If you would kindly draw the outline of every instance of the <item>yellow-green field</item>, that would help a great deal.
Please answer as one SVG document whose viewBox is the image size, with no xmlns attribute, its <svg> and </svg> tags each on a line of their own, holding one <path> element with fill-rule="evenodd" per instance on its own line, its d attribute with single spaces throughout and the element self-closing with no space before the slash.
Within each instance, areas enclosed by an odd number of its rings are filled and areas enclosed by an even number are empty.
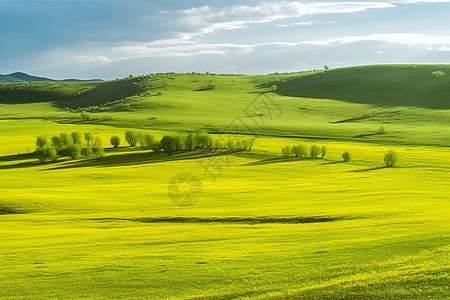
<svg viewBox="0 0 450 300">
<path fill-rule="evenodd" d="M 256 84 L 242 89 L 243 101 L 233 94 L 229 109 L 219 85 L 232 80 L 243 81 L 246 77 L 224 77 L 215 91 L 192 98 L 186 93 L 185 108 L 163 107 L 162 102 L 177 103 L 183 91 L 167 88 L 155 102 L 155 107 L 122 112 L 105 112 L 113 117 L 103 121 L 81 121 L 76 113 L 68 113 L 50 103 L 0 104 L 0 262 L 0 298 L 37 299 L 97 298 L 250 299 L 337 299 L 341 298 L 444 299 L 450 295 L 449 241 L 450 154 L 448 150 L 449 112 L 445 109 L 409 107 L 381 107 L 330 100 L 322 100 L 271 94 L 271 98 L 283 108 L 283 117 L 267 120 L 264 134 L 258 134 L 252 151 L 213 155 L 197 152 L 177 152 L 171 157 L 164 153 L 125 147 L 107 149 L 105 157 L 73 160 L 64 158 L 55 163 L 39 163 L 32 153 L 36 136 L 76 131 L 98 133 L 105 145 L 112 135 L 123 135 L 133 124 L 159 138 L 166 134 L 201 128 L 210 130 L 217 138 L 224 136 L 219 129 L 239 115 L 258 89 Z M 176 206 L 170 199 L 167 192 L 172 178 L 183 173 L 195 175 L 201 182 L 201 195 L 193 206 Z M 328 147 L 328 154 L 322 159 L 299 159 L 281 156 L 281 147 L 298 143 Z M 327 121 L 344 119 L 368 110 L 403 111 L 403 118 L 386 122 L 380 119 L 334 124 Z M 400 158 L 396 168 L 384 168 L 383 157 L 388 150 L 395 150 Z M 192 105 L 202 99 L 213 99 L 224 106 L 223 112 L 209 101 L 204 107 Z M 296 118 L 295 109 L 298 105 L 307 108 L 303 118 Z M 157 115 L 157 124 L 144 123 L 144 115 Z M 352 161 L 344 163 L 340 155 L 345 151 L 352 153 Z M 381 123 L 387 127 L 387 134 L 374 135 Z M 142 103 L 150 103 L 155 96 L 143 96 Z M 192 107 L 192 114 L 182 112 Z"/>
</svg>

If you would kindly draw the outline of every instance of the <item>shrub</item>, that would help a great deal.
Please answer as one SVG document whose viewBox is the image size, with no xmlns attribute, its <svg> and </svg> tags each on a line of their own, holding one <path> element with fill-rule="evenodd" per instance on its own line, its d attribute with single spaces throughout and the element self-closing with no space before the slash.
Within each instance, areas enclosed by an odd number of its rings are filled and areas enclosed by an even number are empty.
<svg viewBox="0 0 450 300">
<path fill-rule="evenodd" d="M 310 149 L 310 157 L 313 158 L 317 158 L 320 152 L 320 148 L 316 145 L 312 145 Z"/>
<path fill-rule="evenodd" d="M 396 163 L 398 159 L 398 157 L 397 153 L 391 150 L 387 152 L 384 157 L 384 161 L 387 167 L 393 167 Z"/>
<path fill-rule="evenodd" d="M 349 162 L 351 160 L 351 156 L 349 152 L 344 152 L 342 155 L 343 161 L 345 162 Z"/>
<path fill-rule="evenodd" d="M 141 148 L 148 149 L 152 148 L 151 147 L 151 143 L 154 141 L 154 136 L 148 133 L 143 133 L 145 134 L 141 134 L 140 139 L 140 144 Z"/>
<path fill-rule="evenodd" d="M 110 142 L 113 147 L 114 148 L 118 148 L 120 144 L 120 138 L 117 136 L 113 136 L 110 138 Z"/>
</svg>

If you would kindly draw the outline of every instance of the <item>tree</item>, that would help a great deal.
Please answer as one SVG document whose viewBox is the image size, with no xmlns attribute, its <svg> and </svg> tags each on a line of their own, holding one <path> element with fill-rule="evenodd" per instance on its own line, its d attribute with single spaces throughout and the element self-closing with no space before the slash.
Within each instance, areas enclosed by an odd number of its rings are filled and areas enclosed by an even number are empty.
<svg viewBox="0 0 450 300">
<path fill-rule="evenodd" d="M 104 156 L 104 148 L 100 146 L 98 147 L 96 147 L 92 149 L 92 153 L 96 156 L 99 157 L 99 158 Z"/>
<path fill-rule="evenodd" d="M 139 139 L 139 134 L 135 131 L 131 130 L 127 130 L 125 134 L 125 138 L 128 144 L 132 147 L 136 146 L 137 143 Z"/>
<path fill-rule="evenodd" d="M 82 144 L 82 135 L 78 132 L 72 132 L 71 135 L 72 140 L 73 144 L 78 144 L 81 148 Z"/>
<path fill-rule="evenodd" d="M 168 153 L 169 156 L 171 156 L 173 151 L 175 150 L 175 140 L 173 136 L 169 136 L 167 135 L 163 137 L 160 142 L 163 150 Z"/>
<path fill-rule="evenodd" d="M 191 133 L 186 136 L 185 144 L 185 148 L 187 151 L 191 151 L 193 149 L 194 145 L 193 134 Z"/>
<path fill-rule="evenodd" d="M 47 158 L 48 154 L 47 156 L 48 151 L 48 147 L 44 146 L 45 147 L 37 147 L 35 152 L 37 159 L 38 157 L 39 162 L 45 162 Z"/>
<path fill-rule="evenodd" d="M 155 140 L 151 143 L 150 148 L 151 150 L 155 152 L 157 152 L 161 150 L 162 149 L 162 145 L 161 145 L 160 141 L 157 141 Z"/>
<path fill-rule="evenodd" d="M 387 152 L 384 157 L 384 161 L 387 167 L 393 167 L 396 163 L 398 159 L 398 157 L 397 153 L 391 150 Z"/>
<path fill-rule="evenodd" d="M 272 84 L 271 89 L 273 92 L 277 91 L 278 87 L 277 85 L 273 85 Z"/>
<path fill-rule="evenodd" d="M 343 161 L 345 162 L 349 162 L 351 160 L 351 156 L 349 152 L 344 152 L 342 155 Z"/>
<path fill-rule="evenodd" d="M 140 144 L 141 148 L 148 149 L 150 149 L 152 143 L 154 139 L 154 136 L 149 133 L 144 133 L 140 135 Z"/>
<path fill-rule="evenodd" d="M 325 146 L 324 145 L 321 149 L 321 159 L 323 159 L 323 158 L 327 153 L 327 147 Z"/>
<path fill-rule="evenodd" d="M 92 145 L 90 144 L 92 144 L 94 140 L 94 136 L 93 134 L 88 132 L 89 133 L 85 133 L 84 136 L 87 143 L 87 145 L 88 147 Z"/>
<path fill-rule="evenodd" d="M 83 147 L 81 150 L 81 155 L 84 157 L 90 157 L 92 154 L 92 148 L 88 147 Z"/>
<path fill-rule="evenodd" d="M 53 145 L 57 152 L 62 152 L 64 149 L 64 144 L 63 139 L 59 136 L 53 136 L 51 139 Z"/>
<path fill-rule="evenodd" d="M 45 147 L 37 147 L 35 153 L 37 157 L 40 162 L 44 162 L 48 159 L 53 161 L 54 162 L 58 161 L 57 160 L 57 152 L 54 148 L 50 147 L 47 145 L 43 146 Z"/>
<path fill-rule="evenodd" d="M 48 143 L 48 139 L 44 136 L 39 136 L 41 137 L 37 137 L 36 141 L 36 145 L 38 148 L 42 148 L 43 147 Z"/>
<path fill-rule="evenodd" d="M 53 160 L 51 161 L 56 162 L 58 158 L 57 151 L 53 148 L 49 148 L 47 154 L 48 159 Z"/>
<path fill-rule="evenodd" d="M 102 146 L 102 142 L 100 137 L 98 136 L 96 136 L 92 144 L 92 148 L 94 149 L 96 148 L 100 148 Z"/>
<path fill-rule="evenodd" d="M 73 144 L 66 150 L 68 151 L 68 155 L 73 159 L 74 159 L 80 156 L 81 152 L 81 147 L 77 144 Z"/>
<path fill-rule="evenodd" d="M 300 145 L 295 145 L 294 147 L 293 145 L 291 152 L 292 150 L 292 154 L 296 157 L 300 157 L 301 148 Z"/>
<path fill-rule="evenodd" d="M 442 71 L 434 71 L 433 73 L 432 71 L 432 76 L 436 78 L 439 78 L 445 76 L 445 73 Z"/>
<path fill-rule="evenodd" d="M 329 70 L 329 66 L 328 65 L 324 65 L 324 70 Z"/>
<path fill-rule="evenodd" d="M 312 145 L 310 149 L 310 157 L 313 158 L 317 158 L 320 152 L 320 148 L 316 145 Z"/>
<path fill-rule="evenodd" d="M 65 151 L 72 145 L 72 139 L 69 135 L 65 133 L 61 133 L 60 136 L 62 140 L 63 148 L 64 152 Z"/>
<path fill-rule="evenodd" d="M 118 148 L 120 144 L 120 138 L 117 136 L 113 136 L 110 138 L 110 142 L 113 147 L 114 148 Z"/>
</svg>

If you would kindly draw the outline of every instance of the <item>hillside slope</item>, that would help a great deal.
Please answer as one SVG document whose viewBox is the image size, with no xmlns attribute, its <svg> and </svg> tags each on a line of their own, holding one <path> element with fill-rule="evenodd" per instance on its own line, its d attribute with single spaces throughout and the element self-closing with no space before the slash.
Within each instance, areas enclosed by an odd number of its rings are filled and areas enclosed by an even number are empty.
<svg viewBox="0 0 450 300">
<path fill-rule="evenodd" d="M 340 100 L 353 103 L 372 104 L 383 106 L 412 106 L 439 109 L 450 109 L 450 65 L 421 65 L 417 66 L 403 65 L 381 65 L 379 66 L 369 66 L 346 68 L 331 70 L 312 76 L 294 77 L 284 82 L 270 82 L 277 85 L 277 93 L 286 96 Z M 443 71 L 446 75 L 442 77 L 431 76 L 434 71 Z"/>
</svg>

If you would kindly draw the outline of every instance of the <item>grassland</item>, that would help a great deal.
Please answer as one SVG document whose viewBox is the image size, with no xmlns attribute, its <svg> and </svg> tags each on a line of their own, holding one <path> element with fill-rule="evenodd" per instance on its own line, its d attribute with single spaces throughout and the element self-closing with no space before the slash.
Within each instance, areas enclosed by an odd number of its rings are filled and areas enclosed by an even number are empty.
<svg viewBox="0 0 450 300">
<path fill-rule="evenodd" d="M 432 78 L 431 71 L 442 70 L 450 75 L 449 66 L 375 66 L 337 70 L 261 76 L 231 76 L 196 74 L 157 74 L 102 83 L 21 83 L 1 85 L 0 98 L 0 298 L 182 298 L 199 299 L 258 298 L 262 299 L 411 298 L 445 299 L 449 294 L 449 210 L 450 154 L 448 150 L 450 131 L 449 94 L 433 93 L 449 87 L 447 78 Z M 150 132 L 157 137 L 173 132 L 207 131 L 219 138 L 237 131 L 230 124 L 239 124 L 236 137 L 250 135 L 257 138 L 252 151 L 213 156 L 202 153 L 176 153 L 172 156 L 132 148 L 106 149 L 106 156 L 100 159 L 77 160 L 61 159 L 58 163 L 39 164 L 32 154 L 36 136 L 76 131 L 97 133 L 106 143 L 111 135 L 122 135 L 129 127 Z M 195 206 L 183 207 L 174 205 L 167 196 L 168 181 L 181 172 L 195 175 L 202 182 L 202 193 Z M 281 147 L 298 143 L 327 145 L 329 153 L 323 160 L 285 158 L 280 155 Z M 393 148 L 401 157 L 396 168 L 383 168 L 383 154 Z M 387 88 L 384 73 L 397 78 L 399 85 Z M 354 160 L 342 164 L 341 153 L 350 151 Z M 419 80 L 427 96 L 402 90 L 417 89 Z M 79 106 L 89 111 L 90 120 L 80 118 Z M 357 89 L 351 84 L 352 78 L 359 78 Z"/>
</svg>

